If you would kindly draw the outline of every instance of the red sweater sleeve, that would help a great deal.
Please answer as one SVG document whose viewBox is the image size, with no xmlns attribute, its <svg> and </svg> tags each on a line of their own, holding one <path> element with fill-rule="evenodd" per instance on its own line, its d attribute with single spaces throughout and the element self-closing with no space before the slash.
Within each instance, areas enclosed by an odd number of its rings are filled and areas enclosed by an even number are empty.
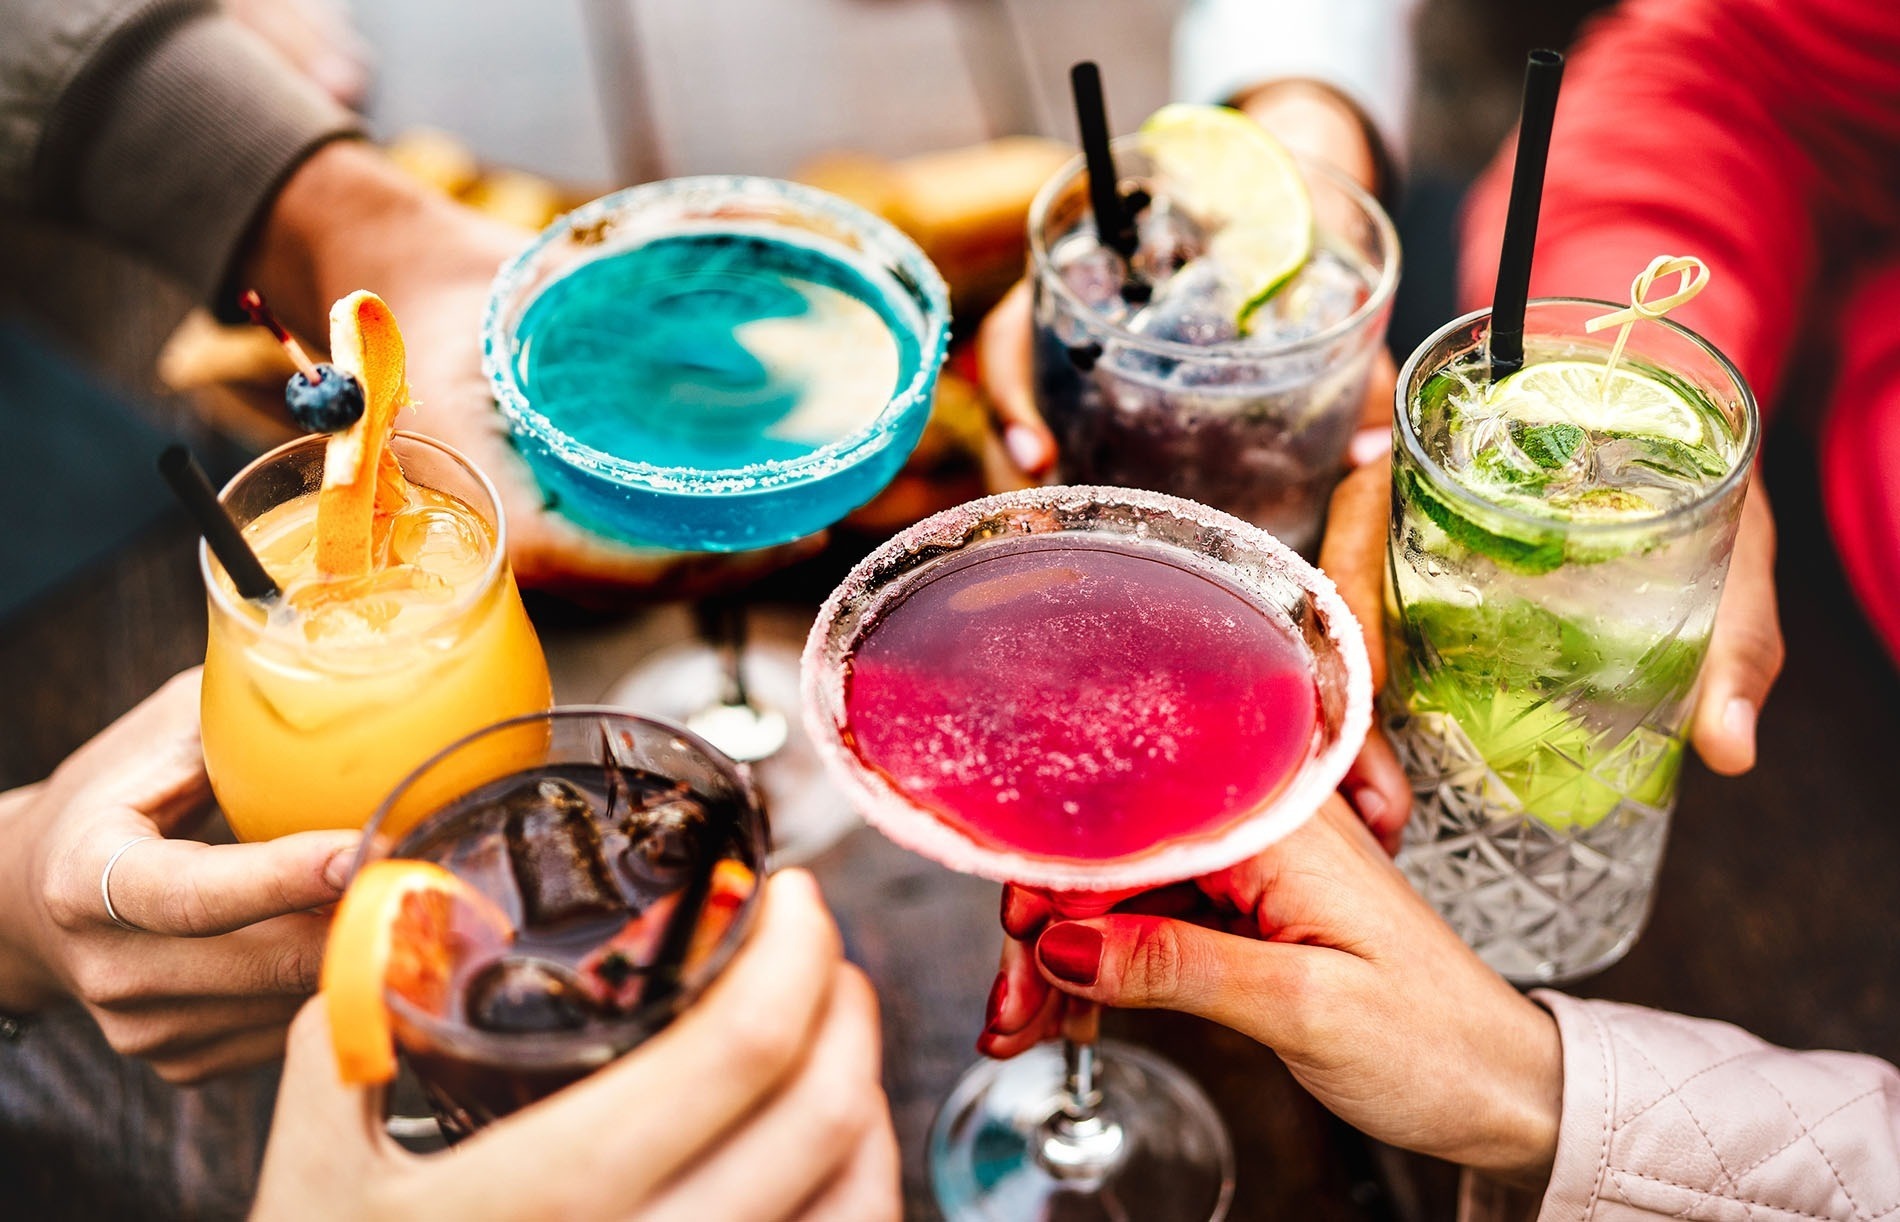
<svg viewBox="0 0 1900 1222">
<path fill-rule="evenodd" d="M 1532 295 L 1589 296 L 1627 302 L 1630 281 L 1656 254 L 1696 254 L 1712 267 L 1710 289 L 1670 316 L 1703 333 L 1738 364 L 1765 404 L 1773 396 L 1792 340 L 1813 306 L 1805 299 L 1829 248 L 1855 251 L 1872 230 L 1900 231 L 1900 4 L 1892 0 L 1632 0 L 1592 25 L 1570 58 L 1555 125 L 1532 281 Z M 1508 144 L 1474 188 L 1466 209 L 1460 295 L 1474 309 L 1489 302 L 1493 289 L 1513 148 Z"/>
</svg>

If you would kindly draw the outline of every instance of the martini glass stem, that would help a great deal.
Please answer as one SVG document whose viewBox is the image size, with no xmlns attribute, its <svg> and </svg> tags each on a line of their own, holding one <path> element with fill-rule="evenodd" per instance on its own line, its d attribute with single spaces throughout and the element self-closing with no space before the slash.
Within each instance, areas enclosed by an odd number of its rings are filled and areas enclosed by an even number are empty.
<svg viewBox="0 0 1900 1222">
<path fill-rule="evenodd" d="M 1056 1178 L 1084 1183 L 1101 1180 L 1121 1163 L 1125 1137 L 1121 1126 L 1104 1108 L 1104 1095 L 1098 1084 L 1100 1007 L 1094 1003 L 1070 1000 L 1063 1024 L 1064 1077 L 1056 1107 L 1041 1127 L 1037 1146 L 1041 1164 Z"/>
<path fill-rule="evenodd" d="M 732 598 L 705 599 L 694 606 L 698 632 L 717 652 L 720 664 L 722 689 L 717 702 L 729 706 L 750 707 L 751 703 L 745 684 L 742 661 L 747 635 L 746 609 L 743 603 Z"/>
</svg>

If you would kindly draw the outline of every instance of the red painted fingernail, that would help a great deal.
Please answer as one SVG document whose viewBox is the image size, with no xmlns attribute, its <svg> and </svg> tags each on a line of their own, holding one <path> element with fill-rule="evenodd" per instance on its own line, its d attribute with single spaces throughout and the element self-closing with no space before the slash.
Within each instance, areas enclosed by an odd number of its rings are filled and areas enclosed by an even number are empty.
<svg viewBox="0 0 1900 1222">
<path fill-rule="evenodd" d="M 1008 996 L 1007 979 L 1003 974 L 999 973 L 988 995 L 985 1012 L 985 1030 L 994 1034 L 1005 1034 L 999 1028 L 1002 1009 Z"/>
<path fill-rule="evenodd" d="M 1037 943 L 1037 956 L 1053 975 L 1066 982 L 1079 985 L 1091 985 L 1097 980 L 1104 940 L 1102 934 L 1094 928 L 1080 923 L 1066 922 L 1050 926 Z"/>
</svg>

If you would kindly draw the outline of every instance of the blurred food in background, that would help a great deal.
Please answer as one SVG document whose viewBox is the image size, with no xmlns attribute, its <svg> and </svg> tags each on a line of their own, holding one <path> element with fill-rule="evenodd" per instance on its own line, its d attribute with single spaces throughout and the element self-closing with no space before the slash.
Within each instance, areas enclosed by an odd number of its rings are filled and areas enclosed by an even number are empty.
<svg viewBox="0 0 1900 1222">
<path fill-rule="evenodd" d="M 851 200 L 888 220 L 912 237 L 946 277 L 960 329 L 939 384 L 933 415 L 906 468 L 884 493 L 847 520 L 846 526 L 870 534 L 890 533 L 947 506 L 975 497 L 1008 478 L 1009 465 L 990 427 L 991 410 L 979 388 L 969 343 L 975 324 L 1025 269 L 1027 210 L 1036 192 L 1074 152 L 1068 145 L 1036 137 L 1017 136 L 890 161 L 847 152 L 825 156 L 800 169 L 793 177 Z M 198 401 L 204 415 L 231 437 L 260 451 L 298 432 L 283 410 L 283 383 L 293 370 L 281 347 L 258 327 L 223 325 L 201 310 L 188 317 L 166 346 L 158 366 L 163 384 Z M 530 234 L 592 196 L 513 169 L 486 166 L 454 135 L 429 128 L 407 132 L 384 148 L 392 161 L 419 181 Z"/>
</svg>

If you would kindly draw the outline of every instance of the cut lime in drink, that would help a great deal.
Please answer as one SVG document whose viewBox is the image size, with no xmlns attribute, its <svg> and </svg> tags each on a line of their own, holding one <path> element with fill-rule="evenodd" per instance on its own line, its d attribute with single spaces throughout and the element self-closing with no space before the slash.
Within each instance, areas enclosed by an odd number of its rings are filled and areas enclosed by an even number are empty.
<svg viewBox="0 0 1900 1222">
<path fill-rule="evenodd" d="M 1570 424 L 1588 431 L 1663 439 L 1691 446 L 1706 442 L 1708 429 L 1702 413 L 1678 391 L 1657 379 L 1623 365 L 1610 373 L 1606 381 L 1604 364 L 1581 360 L 1558 360 L 1528 366 L 1495 384 L 1486 398 L 1486 408 L 1493 414 L 1524 425 Z"/>
<path fill-rule="evenodd" d="M 1451 479 L 1498 511 L 1475 508 L 1415 475 L 1407 492 L 1426 516 L 1462 546 L 1515 571 L 1538 574 L 1563 563 L 1603 560 L 1635 543 L 1566 544 L 1561 529 L 1570 522 L 1636 525 L 1696 496 L 1731 470 L 1733 438 L 1716 407 L 1686 383 L 1635 364 L 1608 369 L 1599 361 L 1562 356 L 1533 363 L 1493 384 L 1481 357 L 1440 372 L 1418 389 L 1413 419 L 1433 456 Z"/>
<path fill-rule="evenodd" d="M 1143 148 L 1155 167 L 1156 187 L 1212 233 L 1207 254 L 1241 303 L 1236 320 L 1244 332 L 1253 313 L 1294 277 L 1312 254 L 1314 234 L 1313 206 L 1302 173 L 1287 150 L 1250 119 L 1231 108 L 1174 103 L 1155 112 L 1139 129 Z"/>
</svg>

